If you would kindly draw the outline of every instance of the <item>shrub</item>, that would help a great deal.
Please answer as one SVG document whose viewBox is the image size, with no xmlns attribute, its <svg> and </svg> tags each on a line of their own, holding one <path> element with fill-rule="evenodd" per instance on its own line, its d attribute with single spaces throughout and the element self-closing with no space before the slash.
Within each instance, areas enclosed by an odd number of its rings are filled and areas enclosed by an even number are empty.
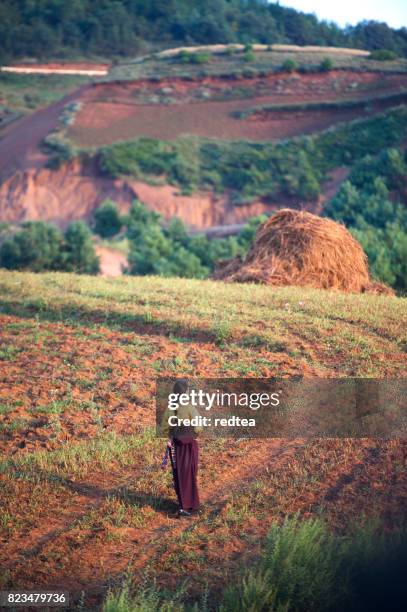
<svg viewBox="0 0 407 612">
<path fill-rule="evenodd" d="M 200 52 L 198 53 L 194 53 L 190 59 L 190 63 L 195 64 L 203 64 L 208 63 L 211 61 L 212 57 L 210 53 Z"/>
<path fill-rule="evenodd" d="M 0 266 L 10 269 L 24 270 L 30 270 L 36 272 L 40 272 L 44 270 L 59 270 L 64 269 L 63 255 L 64 245 L 63 236 L 60 230 L 54 226 L 41 221 L 35 222 L 27 222 L 21 225 L 21 229 L 4 241 L 1 246 L 0 251 Z"/>
<path fill-rule="evenodd" d="M 168 173 L 171 168 L 171 159 L 174 155 L 170 144 L 152 139 L 146 138 L 141 138 L 136 141 L 124 142 L 102 148 L 99 152 L 98 157 L 99 165 L 102 171 L 113 178 L 117 178 L 123 175 L 130 175 L 136 177 L 141 177 L 144 175 L 152 175 L 156 176 Z"/>
<path fill-rule="evenodd" d="M 300 521 L 294 518 L 286 520 L 282 526 L 276 525 L 270 530 L 262 559 L 257 568 L 246 572 L 240 582 L 226 589 L 221 612 L 243 612 L 247 610 L 278 612 L 286 611 L 299 612 L 311 610 L 317 612 L 340 610 L 367 612 L 374 609 L 396 610 L 404 588 L 403 569 L 407 560 L 407 539 L 405 530 L 397 529 L 389 533 L 379 532 L 374 524 L 355 529 L 345 536 L 333 534 L 321 520 Z"/>
<path fill-rule="evenodd" d="M 243 61 L 248 62 L 254 62 L 255 60 L 255 55 L 253 51 L 251 50 L 247 51 L 243 54 Z"/>
<path fill-rule="evenodd" d="M 327 72 L 333 69 L 334 65 L 332 59 L 328 57 L 325 57 L 321 62 L 319 68 L 320 71 L 323 72 Z"/>
<path fill-rule="evenodd" d="M 344 183 L 335 197 L 325 206 L 324 214 L 336 220 L 344 222 L 362 245 L 368 257 L 370 270 L 373 277 L 388 284 L 401 291 L 407 290 L 407 211 L 403 203 L 390 199 L 389 190 L 403 187 L 407 176 L 407 167 L 400 152 L 395 149 L 387 149 L 375 158 L 367 156 L 354 166 L 348 180 Z"/>
<path fill-rule="evenodd" d="M 207 52 L 191 52 L 184 50 L 179 53 L 177 57 L 181 63 L 188 64 L 195 64 L 199 65 L 207 63 L 211 61 L 211 54 Z"/>
<path fill-rule="evenodd" d="M 43 140 L 43 147 L 49 156 L 47 163 L 47 167 L 54 169 L 58 169 L 61 165 L 74 159 L 78 155 L 78 151 L 70 141 L 65 139 L 60 133 L 52 133 Z"/>
<path fill-rule="evenodd" d="M 104 238 L 110 238 L 116 235 L 121 229 L 123 223 L 116 204 L 108 199 L 98 207 L 94 213 L 94 232 Z"/>
<path fill-rule="evenodd" d="M 384 228 L 378 228 L 361 221 L 351 232 L 361 244 L 368 257 L 370 271 L 373 277 L 403 292 L 407 290 L 407 233 L 397 223 L 387 223 Z"/>
<path fill-rule="evenodd" d="M 48 270 L 71 271 L 78 273 L 96 274 L 99 270 L 99 261 L 95 253 L 90 231 L 86 225 L 80 221 L 73 222 L 68 228 L 64 236 L 60 230 L 54 226 L 39 220 L 38 222 L 27 222 L 22 225 L 20 230 L 5 240 L 0 247 L 0 266 L 10 269 L 23 270 L 30 270 L 36 272 L 40 272 Z"/>
<path fill-rule="evenodd" d="M 282 67 L 282 71 L 285 72 L 291 73 L 298 69 L 298 66 L 296 62 L 292 59 L 287 59 L 283 62 Z"/>
<path fill-rule="evenodd" d="M 162 276 L 178 276 L 192 278 L 206 278 L 214 268 L 219 260 L 228 259 L 245 253 L 257 228 L 267 217 L 263 215 L 252 219 L 239 235 L 226 238 L 209 239 L 203 234 L 190 236 L 181 220 L 175 217 L 166 225 L 157 213 L 148 210 L 139 202 L 135 200 L 126 219 L 127 229 L 127 235 L 130 245 L 129 266 L 129 273 L 138 275 L 155 274 Z"/>
<path fill-rule="evenodd" d="M 378 49 L 380 50 L 375 50 L 370 53 L 369 58 L 370 59 L 380 61 L 391 61 L 397 59 L 397 55 L 394 51 L 385 49 Z"/>
<path fill-rule="evenodd" d="M 281 194 L 307 199 L 314 199 L 318 194 L 327 171 L 341 165 L 348 165 L 374 151 L 393 146 L 407 135 L 407 112 L 405 107 L 399 107 L 370 118 L 342 124 L 318 134 L 289 140 L 279 143 L 267 143 L 232 142 L 200 139 L 196 137 L 185 137 L 169 142 L 143 138 L 102 148 L 97 157 L 100 170 L 113 178 L 123 175 L 130 175 L 138 178 L 165 177 L 167 181 L 190 193 L 200 187 L 213 189 L 219 194 L 229 189 L 234 202 L 247 202 L 259 197 L 272 199 Z M 393 169 L 394 180 L 399 181 L 401 162 L 395 158 L 386 161 Z"/>
<path fill-rule="evenodd" d="M 64 270 L 81 274 L 96 274 L 99 270 L 99 259 L 96 255 L 91 232 L 86 224 L 82 221 L 74 221 L 68 227 L 65 233 L 65 239 Z"/>
</svg>

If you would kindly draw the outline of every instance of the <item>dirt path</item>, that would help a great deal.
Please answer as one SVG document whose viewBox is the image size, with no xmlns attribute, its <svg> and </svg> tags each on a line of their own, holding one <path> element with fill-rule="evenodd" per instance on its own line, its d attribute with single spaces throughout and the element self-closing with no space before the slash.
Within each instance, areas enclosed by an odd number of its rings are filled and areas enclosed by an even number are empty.
<svg viewBox="0 0 407 612">
<path fill-rule="evenodd" d="M 86 84 L 57 102 L 6 127 L 0 135 L 0 180 L 4 179 L 16 172 L 23 170 L 28 167 L 40 168 L 44 166 L 47 158 L 39 149 L 41 142 L 58 124 L 59 117 L 65 105 L 78 99 L 92 85 Z"/>
<path fill-rule="evenodd" d="M 112 248 L 97 246 L 96 249 L 96 253 L 100 258 L 100 275 L 104 277 L 116 277 L 123 274 L 123 269 L 129 264 L 124 254 L 119 251 Z"/>
<path fill-rule="evenodd" d="M 156 511 L 145 527 L 125 530 L 125 538 L 119 542 L 102 542 L 98 537 L 97 531 L 89 533 L 84 541 L 74 544 L 79 522 L 91 511 L 103 513 L 103 501 L 114 496 L 120 496 L 122 491 L 132 491 L 131 495 L 137 505 L 137 479 L 142 477 L 143 467 L 133 468 L 107 474 L 94 474 L 82 482 L 67 481 L 61 484 L 76 493 L 70 505 L 57 515 L 50 525 L 31 530 L 28 545 L 28 537 L 13 542 L 7 552 L 7 562 L 3 564 L 3 571 L 9 571 L 16 582 L 27 584 L 31 581 L 69 589 L 75 597 L 79 597 L 81 588 L 86 588 L 87 596 L 100 597 L 106 590 L 106 580 L 118 580 L 130 562 L 136 575 L 141 576 L 146 567 L 157 560 L 163 548 L 189 530 L 193 523 L 201 521 L 200 516 L 188 521 L 179 521 L 165 508 L 161 511 Z M 217 515 L 232 496 L 243 489 L 260 475 L 272 470 L 277 470 L 287 463 L 304 444 L 302 440 L 273 439 L 236 442 L 230 441 L 222 453 L 222 462 L 211 465 L 214 458 L 202 456 L 202 501 L 204 505 L 204 522 L 208 513 Z M 55 574 L 54 553 L 57 549 L 65 558 L 64 569 Z"/>
<path fill-rule="evenodd" d="M 104 76 L 108 74 L 109 68 L 109 64 L 103 64 L 75 63 L 57 64 L 22 64 L 14 66 L 3 66 L 0 70 L 2 72 L 20 74 L 51 74 L 74 75 L 97 76 Z"/>
</svg>

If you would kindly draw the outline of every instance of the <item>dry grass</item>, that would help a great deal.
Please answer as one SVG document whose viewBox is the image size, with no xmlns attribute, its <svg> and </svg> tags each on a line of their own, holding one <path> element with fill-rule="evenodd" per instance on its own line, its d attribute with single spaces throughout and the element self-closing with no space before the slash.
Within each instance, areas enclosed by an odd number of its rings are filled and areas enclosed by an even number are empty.
<svg viewBox="0 0 407 612">
<path fill-rule="evenodd" d="M 305 46 L 278 44 L 271 45 L 261 44 L 253 44 L 252 48 L 254 52 L 263 51 L 313 53 L 325 53 L 339 55 L 349 55 L 363 57 L 368 57 L 371 52 L 359 49 L 319 46 Z M 230 50 L 235 51 L 243 51 L 246 45 L 240 44 L 231 44 L 227 45 L 219 44 L 208 45 L 181 47 L 165 50 L 156 54 L 156 57 L 163 58 L 174 57 L 185 51 L 193 53 L 207 52 L 212 53 L 224 53 Z"/>
<path fill-rule="evenodd" d="M 232 282 L 256 282 L 265 284 L 282 286 L 291 285 L 338 290 L 356 293 L 372 291 L 392 294 L 391 290 L 377 283 L 372 283 L 369 277 L 367 258 L 360 244 L 355 240 L 344 226 L 328 219 L 322 218 L 307 212 L 282 209 L 259 228 L 254 241 L 244 260 L 237 258 L 221 266 L 215 271 L 214 279 Z"/>
</svg>

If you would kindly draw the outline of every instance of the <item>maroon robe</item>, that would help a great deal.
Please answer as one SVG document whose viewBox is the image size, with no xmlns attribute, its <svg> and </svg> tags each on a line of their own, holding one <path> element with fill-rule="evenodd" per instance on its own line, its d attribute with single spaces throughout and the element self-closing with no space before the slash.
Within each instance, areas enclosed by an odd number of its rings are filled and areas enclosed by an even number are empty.
<svg viewBox="0 0 407 612">
<path fill-rule="evenodd" d="M 174 484 L 180 508 L 187 511 L 198 510 L 200 502 L 197 482 L 198 460 L 198 444 L 196 439 L 192 437 L 174 438 L 175 456 L 173 461 L 172 461 Z"/>
</svg>

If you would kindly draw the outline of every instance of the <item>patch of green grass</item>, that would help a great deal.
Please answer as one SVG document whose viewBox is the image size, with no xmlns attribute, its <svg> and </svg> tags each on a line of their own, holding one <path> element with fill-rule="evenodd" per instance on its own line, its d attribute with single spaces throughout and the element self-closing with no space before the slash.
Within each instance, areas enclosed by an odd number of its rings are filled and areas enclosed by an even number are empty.
<svg viewBox="0 0 407 612">
<path fill-rule="evenodd" d="M 6 415 L 11 412 L 17 407 L 24 405 L 24 402 L 21 400 L 13 400 L 15 401 L 10 401 L 6 403 L 0 403 L 0 416 L 2 415 Z"/>
<path fill-rule="evenodd" d="M 30 409 L 30 413 L 51 414 L 55 414 L 57 415 L 62 413 L 71 407 L 73 403 L 73 399 L 71 398 L 61 400 L 56 400 L 49 403 L 45 405 L 39 405 L 34 408 Z"/>
<path fill-rule="evenodd" d="M 70 92 L 82 85 L 92 80 L 89 76 L 79 75 L 58 75 L 22 74 L 6 73 L 2 72 L 0 75 L 0 88 L 2 93 L 3 105 L 12 110 L 23 113 L 29 113 L 34 111 L 41 107 L 46 106 L 62 98 Z"/>
<path fill-rule="evenodd" d="M 13 514 L 6 510 L 0 507 L 0 532 L 4 533 L 8 538 L 20 528 L 20 522 Z"/>
<path fill-rule="evenodd" d="M 21 350 L 17 347 L 14 346 L 0 345 L 0 361 L 13 361 Z"/>
<path fill-rule="evenodd" d="M 64 477 L 73 474 L 86 475 L 90 470 L 103 469 L 115 462 L 122 466 L 129 465 L 134 459 L 134 454 L 144 452 L 145 448 L 158 447 L 162 441 L 155 438 L 155 430 L 145 429 L 140 433 L 130 436 L 124 436 L 111 432 L 104 434 L 97 438 L 73 444 L 68 442 L 58 450 L 49 452 L 40 450 L 14 459 L 5 459 L 0 462 L 0 472 L 9 473 L 13 470 L 18 474 L 41 478 L 48 478 L 54 476 Z"/>
<path fill-rule="evenodd" d="M 96 328 L 101 325 L 120 331 L 131 349 L 148 359 L 156 349 L 154 338 L 164 335 L 182 340 L 181 344 L 198 341 L 220 344 L 208 358 L 221 368 L 221 359 L 246 365 L 256 357 L 252 351 L 285 352 L 295 359 L 306 357 L 317 367 L 326 367 L 327 359 L 335 361 L 336 375 L 345 375 L 356 365 L 360 370 L 364 367 L 361 355 L 368 357 L 369 368 L 377 366 L 380 372 L 398 373 L 405 355 L 399 338 L 404 338 L 407 321 L 406 299 L 365 294 L 356 295 L 294 287 L 273 288 L 248 284 L 226 284 L 209 281 L 153 277 L 122 277 L 110 281 L 100 278 L 53 273 L 43 275 L 0 271 L 0 281 L 3 288 L 0 311 L 30 320 L 36 316 L 40 322 L 59 322 L 79 328 Z M 191 365 L 184 355 L 183 362 L 166 363 L 177 372 L 189 371 Z M 113 373 L 112 365 L 96 371 L 97 380 L 110 380 Z M 40 295 L 47 300 L 47 308 L 33 307 Z M 144 322 L 153 308 L 155 317 L 154 324 Z M 392 355 L 392 360 L 383 360 L 386 355 Z M 163 365 L 156 361 L 156 368 L 161 369 Z M 350 356 L 354 363 L 349 365 Z"/>
<path fill-rule="evenodd" d="M 319 520 L 310 520 L 301 522 L 294 518 L 286 520 L 282 526 L 275 525 L 269 533 L 261 562 L 256 569 L 247 570 L 237 586 L 233 585 L 227 589 L 221 609 L 223 611 L 268 610 L 276 612 L 282 610 L 303 610 L 324 611 L 340 609 L 367 611 L 373 609 L 396 609 L 402 583 L 402 567 L 406 560 L 407 552 L 407 535 L 404 529 L 396 529 L 388 534 L 371 524 L 356 528 L 346 535 L 335 535 Z"/>
<path fill-rule="evenodd" d="M 27 419 L 23 418 L 17 418 L 9 422 L 0 423 L 0 432 L 11 434 L 12 433 L 23 431 L 31 427 L 35 427 L 42 423 L 42 421 L 32 420 Z"/>
<path fill-rule="evenodd" d="M 321 63 L 326 56 L 330 55 L 334 59 L 336 68 L 358 71 L 378 71 L 383 70 L 391 72 L 407 71 L 407 60 L 401 59 L 391 62 L 385 62 L 365 57 L 358 57 L 341 54 L 338 50 L 332 54 L 301 51 L 295 52 L 288 52 L 266 49 L 259 51 L 248 46 L 244 47 L 230 46 L 225 53 L 211 54 L 211 60 L 203 65 L 187 62 L 183 63 L 175 58 L 161 58 L 153 55 L 142 61 L 125 61 L 112 68 L 105 81 L 148 79 L 156 79 L 159 74 L 161 78 L 170 77 L 187 78 L 203 76 L 203 72 L 206 76 L 221 76 L 228 78 L 241 76 L 245 69 L 244 54 L 253 53 L 254 57 L 251 64 L 258 73 L 265 74 L 280 72 L 282 66 L 287 60 L 294 61 L 297 67 L 303 71 L 312 72 L 317 72 Z"/>
</svg>

